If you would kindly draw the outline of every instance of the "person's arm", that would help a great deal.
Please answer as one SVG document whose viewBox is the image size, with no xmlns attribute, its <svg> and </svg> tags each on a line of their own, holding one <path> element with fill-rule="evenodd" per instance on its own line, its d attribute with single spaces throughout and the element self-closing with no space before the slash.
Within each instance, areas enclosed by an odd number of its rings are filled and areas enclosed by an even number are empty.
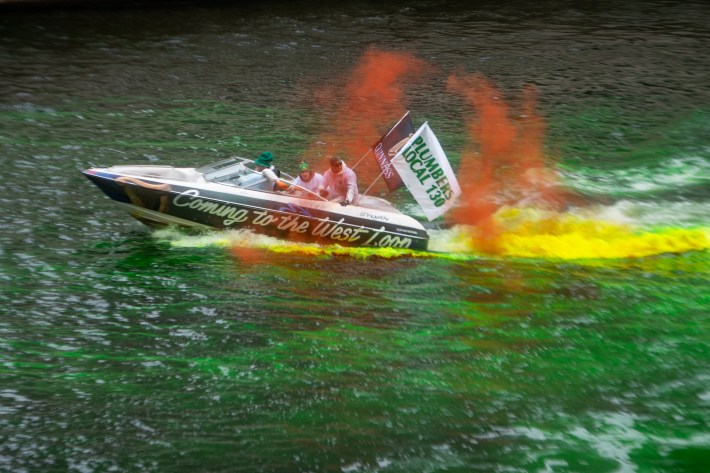
<svg viewBox="0 0 710 473">
<path fill-rule="evenodd" d="M 267 179 L 272 182 L 277 182 L 279 179 L 277 175 L 275 174 L 273 170 L 266 168 L 261 171 L 263 176 Z"/>
<path fill-rule="evenodd" d="M 346 177 L 347 189 L 346 198 L 347 202 L 346 205 L 353 202 L 354 199 L 357 192 L 357 182 L 355 173 L 351 170 Z"/>
<path fill-rule="evenodd" d="M 321 184 L 319 187 L 318 192 L 320 196 L 326 198 L 329 194 L 328 187 L 330 186 L 330 182 L 332 173 L 328 169 L 324 174 L 322 179 Z"/>
<path fill-rule="evenodd" d="M 315 180 L 314 187 L 314 192 L 318 192 L 321 188 L 324 188 L 324 179 L 323 175 L 316 173 L 313 179 Z"/>
</svg>

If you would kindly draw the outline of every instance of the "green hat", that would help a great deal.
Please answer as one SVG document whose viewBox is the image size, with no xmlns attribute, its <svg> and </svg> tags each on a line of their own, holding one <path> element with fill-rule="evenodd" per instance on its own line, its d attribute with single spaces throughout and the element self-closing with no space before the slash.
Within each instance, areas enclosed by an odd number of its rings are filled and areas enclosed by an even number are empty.
<svg viewBox="0 0 710 473">
<path fill-rule="evenodd" d="M 309 170 L 309 166 L 307 162 L 301 162 L 301 164 L 299 166 L 299 172 L 306 171 L 307 171 Z"/>
<path fill-rule="evenodd" d="M 261 153 L 258 157 L 254 162 L 256 165 L 268 168 L 272 165 L 271 164 L 273 157 L 272 153 L 268 151 L 264 151 L 266 152 Z"/>
</svg>

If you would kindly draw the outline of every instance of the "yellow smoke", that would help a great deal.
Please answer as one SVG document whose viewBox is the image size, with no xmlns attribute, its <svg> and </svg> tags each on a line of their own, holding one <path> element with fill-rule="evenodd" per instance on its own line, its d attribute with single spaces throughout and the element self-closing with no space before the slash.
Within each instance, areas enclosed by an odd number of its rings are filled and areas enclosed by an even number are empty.
<svg viewBox="0 0 710 473">
<path fill-rule="evenodd" d="M 468 247 L 469 252 L 484 253 L 492 247 L 495 255 L 511 257 L 558 259 L 600 259 L 633 258 L 665 253 L 680 253 L 688 251 L 710 249 L 710 228 L 683 229 L 679 228 L 662 228 L 651 230 L 639 230 L 629 225 L 581 217 L 570 214 L 545 211 L 537 209 L 513 208 L 505 208 L 494 214 L 495 221 L 500 230 L 493 245 L 488 244 L 485 251 L 476 241 L 475 235 L 476 229 L 461 229 L 452 241 Z"/>
<path fill-rule="evenodd" d="M 387 258 L 414 257 L 435 257 L 435 254 L 419 251 L 390 248 L 343 247 L 335 245 L 331 246 L 322 246 L 315 244 L 280 244 L 268 248 L 270 251 L 278 253 L 295 253 L 313 256 L 346 256 L 354 258 L 363 259 L 372 257 Z"/>
<path fill-rule="evenodd" d="M 482 256 L 570 260 L 634 258 L 665 253 L 680 253 L 689 251 L 710 249 L 710 228 L 662 228 L 651 230 L 641 230 L 628 225 L 569 214 L 530 208 L 503 208 L 493 216 L 499 231 L 494 241 L 481 246 L 476 227 L 458 225 L 451 229 L 431 232 L 430 252 L 390 248 L 375 248 L 328 246 L 304 243 L 293 243 L 245 231 L 216 232 L 198 236 L 187 236 L 174 230 L 156 232 L 156 236 L 169 242 L 173 247 L 193 247 L 214 246 L 262 250 L 274 253 L 329 257 L 342 256 L 359 259 L 415 257 L 420 258 L 440 258 L 456 260 L 467 260 Z"/>
<path fill-rule="evenodd" d="M 419 257 L 425 258 L 446 256 L 433 253 L 405 249 L 387 248 L 345 247 L 334 245 L 327 246 L 314 243 L 302 243 L 288 242 L 268 236 L 256 234 L 246 230 L 236 230 L 217 232 L 211 232 L 201 235 L 186 235 L 175 229 L 167 229 L 154 232 L 155 237 L 170 244 L 174 247 L 205 247 L 212 246 L 229 248 L 233 250 L 239 248 L 249 250 L 263 250 L 274 253 L 289 254 L 299 254 L 309 256 L 345 256 L 360 259 L 375 257 L 384 258 Z"/>
</svg>

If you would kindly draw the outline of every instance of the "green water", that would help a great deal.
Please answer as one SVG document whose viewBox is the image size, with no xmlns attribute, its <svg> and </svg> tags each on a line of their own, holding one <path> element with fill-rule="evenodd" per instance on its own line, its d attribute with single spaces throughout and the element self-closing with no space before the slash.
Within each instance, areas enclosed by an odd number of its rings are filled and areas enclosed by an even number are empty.
<svg viewBox="0 0 710 473">
<path fill-rule="evenodd" d="M 549 464 L 562 471 L 700 471 L 708 458 L 706 426 L 708 395 L 707 255 L 691 253 L 597 266 L 483 260 L 460 263 L 403 259 L 355 261 L 344 258 L 264 255 L 263 267 L 241 264 L 217 248 L 169 248 L 141 236 L 106 249 L 86 249 L 96 261 L 82 283 L 68 282 L 62 290 L 49 290 L 29 273 L 5 287 L 3 305 L 25 316 L 4 321 L 3 406 L 4 454 L 8 460 L 41 469 L 78 468 L 81 461 L 88 470 L 255 471 L 339 470 L 386 471 L 470 471 L 473 465 L 485 470 L 512 468 L 536 472 Z M 70 277 L 76 268 L 61 266 L 42 268 L 43 281 Z M 25 304 L 30 292 L 37 300 L 29 307 Z"/>
<path fill-rule="evenodd" d="M 545 152 L 570 189 L 591 200 L 598 218 L 626 221 L 639 228 L 707 228 L 710 224 L 707 58 L 709 8 L 700 2 L 678 6 L 655 0 L 642 8 L 619 1 L 584 7 L 561 2 L 492 4 L 417 2 L 380 6 L 364 1 L 317 8 L 299 3 L 279 10 L 214 5 L 176 9 L 3 11 L 0 20 L 0 216 L 0 471 L 17 472 L 333 472 L 706 472 L 710 463 L 710 255 L 707 250 L 625 259 L 574 260 L 518 259 L 471 254 L 412 256 L 307 255 L 256 239 L 232 251 L 233 236 L 186 235 L 173 231 L 153 233 L 125 215 L 79 174 L 78 168 L 114 164 L 205 164 L 233 154 L 248 156 L 270 148 L 288 172 L 328 128 L 328 114 L 312 107 L 313 84 L 338 80 L 370 45 L 409 51 L 443 69 L 483 73 L 503 89 L 514 106 L 523 83 L 536 82 L 546 123 Z M 406 99 L 417 123 L 429 120 L 456 169 L 465 143 L 465 109 L 433 81 L 413 85 Z M 400 192 L 387 197 L 410 211 L 412 200 Z"/>
</svg>

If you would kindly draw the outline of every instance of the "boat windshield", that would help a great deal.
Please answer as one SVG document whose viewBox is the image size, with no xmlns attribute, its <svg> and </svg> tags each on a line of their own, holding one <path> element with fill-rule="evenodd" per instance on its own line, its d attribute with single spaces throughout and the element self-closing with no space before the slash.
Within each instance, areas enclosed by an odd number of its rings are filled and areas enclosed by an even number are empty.
<svg viewBox="0 0 710 473">
<path fill-rule="evenodd" d="M 252 160 L 236 157 L 232 157 L 197 169 L 198 172 L 202 173 L 206 181 L 241 187 L 246 189 L 262 191 L 274 191 L 274 185 L 263 176 L 247 166 L 254 164 Z"/>
<path fill-rule="evenodd" d="M 233 157 L 205 166 L 198 168 L 197 172 L 202 173 L 206 181 L 219 182 L 231 181 L 247 175 L 252 172 L 244 165 L 247 163 L 252 162 L 246 159 L 237 157 Z"/>
</svg>

